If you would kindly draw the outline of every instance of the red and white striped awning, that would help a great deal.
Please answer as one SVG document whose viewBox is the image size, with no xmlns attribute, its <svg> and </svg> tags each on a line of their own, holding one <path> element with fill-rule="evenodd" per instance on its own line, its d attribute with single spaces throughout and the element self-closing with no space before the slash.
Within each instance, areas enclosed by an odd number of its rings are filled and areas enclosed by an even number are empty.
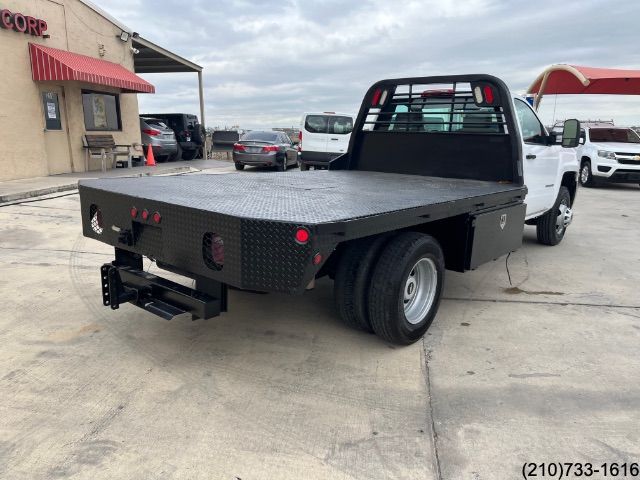
<svg viewBox="0 0 640 480">
<path fill-rule="evenodd" d="M 155 87 L 129 70 L 118 64 L 95 58 L 49 47 L 30 43 L 29 47 L 32 69 L 32 77 L 34 81 L 77 81 L 120 88 L 123 92 L 132 93 L 155 93 Z"/>
</svg>

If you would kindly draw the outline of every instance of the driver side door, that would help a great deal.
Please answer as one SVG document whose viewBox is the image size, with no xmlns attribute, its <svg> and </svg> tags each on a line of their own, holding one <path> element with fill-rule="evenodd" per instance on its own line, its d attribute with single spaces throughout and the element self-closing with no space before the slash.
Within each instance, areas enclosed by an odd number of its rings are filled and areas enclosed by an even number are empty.
<svg viewBox="0 0 640 480">
<path fill-rule="evenodd" d="M 550 142 L 547 132 L 535 113 L 525 101 L 515 98 L 514 102 L 522 139 L 524 181 L 528 191 L 525 201 L 527 206 L 526 217 L 532 218 L 542 214 L 552 207 L 556 199 L 557 185 L 557 174 L 559 166 L 561 146 Z"/>
</svg>

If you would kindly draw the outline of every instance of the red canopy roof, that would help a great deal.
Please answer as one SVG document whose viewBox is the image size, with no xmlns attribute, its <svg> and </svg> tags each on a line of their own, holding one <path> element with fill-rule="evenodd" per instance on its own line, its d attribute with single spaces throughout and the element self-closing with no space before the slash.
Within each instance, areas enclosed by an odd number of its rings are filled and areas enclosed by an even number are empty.
<svg viewBox="0 0 640 480">
<path fill-rule="evenodd" d="M 545 94 L 605 94 L 640 95 L 640 70 L 627 70 L 598 68 L 558 64 L 549 67 L 541 73 L 529 88 L 528 93 L 544 95 Z"/>
<path fill-rule="evenodd" d="M 155 93 L 155 87 L 151 84 L 120 65 L 91 57 L 49 47 L 30 43 L 29 47 L 32 69 L 32 77 L 34 81 L 78 81 L 120 88 L 125 92 L 134 93 Z"/>
</svg>

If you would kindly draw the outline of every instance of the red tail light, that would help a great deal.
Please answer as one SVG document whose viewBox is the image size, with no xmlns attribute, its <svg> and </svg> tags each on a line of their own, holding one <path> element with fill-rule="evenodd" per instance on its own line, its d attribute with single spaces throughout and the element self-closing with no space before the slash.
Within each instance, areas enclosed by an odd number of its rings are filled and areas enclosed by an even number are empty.
<svg viewBox="0 0 640 480">
<path fill-rule="evenodd" d="M 149 215 L 149 211 L 146 209 L 144 209 L 141 215 L 143 220 L 146 221 L 148 219 Z"/>
<path fill-rule="evenodd" d="M 484 89 L 484 96 L 486 103 L 492 104 L 494 100 L 494 95 L 492 90 L 490 86 L 489 85 L 485 85 L 483 91 Z"/>
<path fill-rule="evenodd" d="M 299 133 L 298 137 L 300 142 L 302 141 L 302 130 L 300 130 Z"/>
<path fill-rule="evenodd" d="M 296 230 L 295 235 L 295 239 L 298 243 L 302 244 L 306 244 L 309 240 L 310 238 L 310 234 L 309 230 L 304 227 L 300 227 Z"/>
<path fill-rule="evenodd" d="M 245 146 L 241 144 L 237 143 L 236 142 L 233 146 L 233 150 L 237 152 L 245 152 L 246 150 Z"/>
<path fill-rule="evenodd" d="M 131 218 L 133 219 L 137 218 L 138 214 L 138 209 L 134 206 L 135 207 L 131 207 L 130 212 Z"/>
<path fill-rule="evenodd" d="M 264 146 L 262 149 L 263 152 L 277 152 L 279 149 L 279 147 L 275 145 L 271 145 L 267 146 Z"/>
<path fill-rule="evenodd" d="M 159 212 L 155 212 L 152 217 L 155 224 L 160 224 L 162 218 Z"/>
<path fill-rule="evenodd" d="M 373 95 L 371 105 L 373 106 L 377 106 L 379 102 L 380 98 L 382 94 L 382 89 L 379 88 L 375 90 Z"/>
<path fill-rule="evenodd" d="M 142 132 L 148 135 L 153 136 L 157 136 L 161 134 L 161 131 L 154 129 L 143 129 Z"/>
</svg>

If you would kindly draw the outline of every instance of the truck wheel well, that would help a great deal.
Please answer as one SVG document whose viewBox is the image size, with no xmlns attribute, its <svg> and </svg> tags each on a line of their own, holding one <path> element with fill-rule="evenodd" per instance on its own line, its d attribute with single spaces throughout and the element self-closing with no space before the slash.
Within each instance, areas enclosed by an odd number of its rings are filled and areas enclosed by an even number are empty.
<svg viewBox="0 0 640 480">
<path fill-rule="evenodd" d="M 571 205 L 573 205 L 576 196 L 577 190 L 577 173 L 573 172 L 565 172 L 562 178 L 561 185 L 567 187 L 570 193 Z M 587 157 L 582 157 L 585 158 Z"/>
<path fill-rule="evenodd" d="M 589 157 L 585 156 L 584 155 L 581 159 L 581 166 L 585 161 L 589 162 L 591 161 Z"/>
</svg>

